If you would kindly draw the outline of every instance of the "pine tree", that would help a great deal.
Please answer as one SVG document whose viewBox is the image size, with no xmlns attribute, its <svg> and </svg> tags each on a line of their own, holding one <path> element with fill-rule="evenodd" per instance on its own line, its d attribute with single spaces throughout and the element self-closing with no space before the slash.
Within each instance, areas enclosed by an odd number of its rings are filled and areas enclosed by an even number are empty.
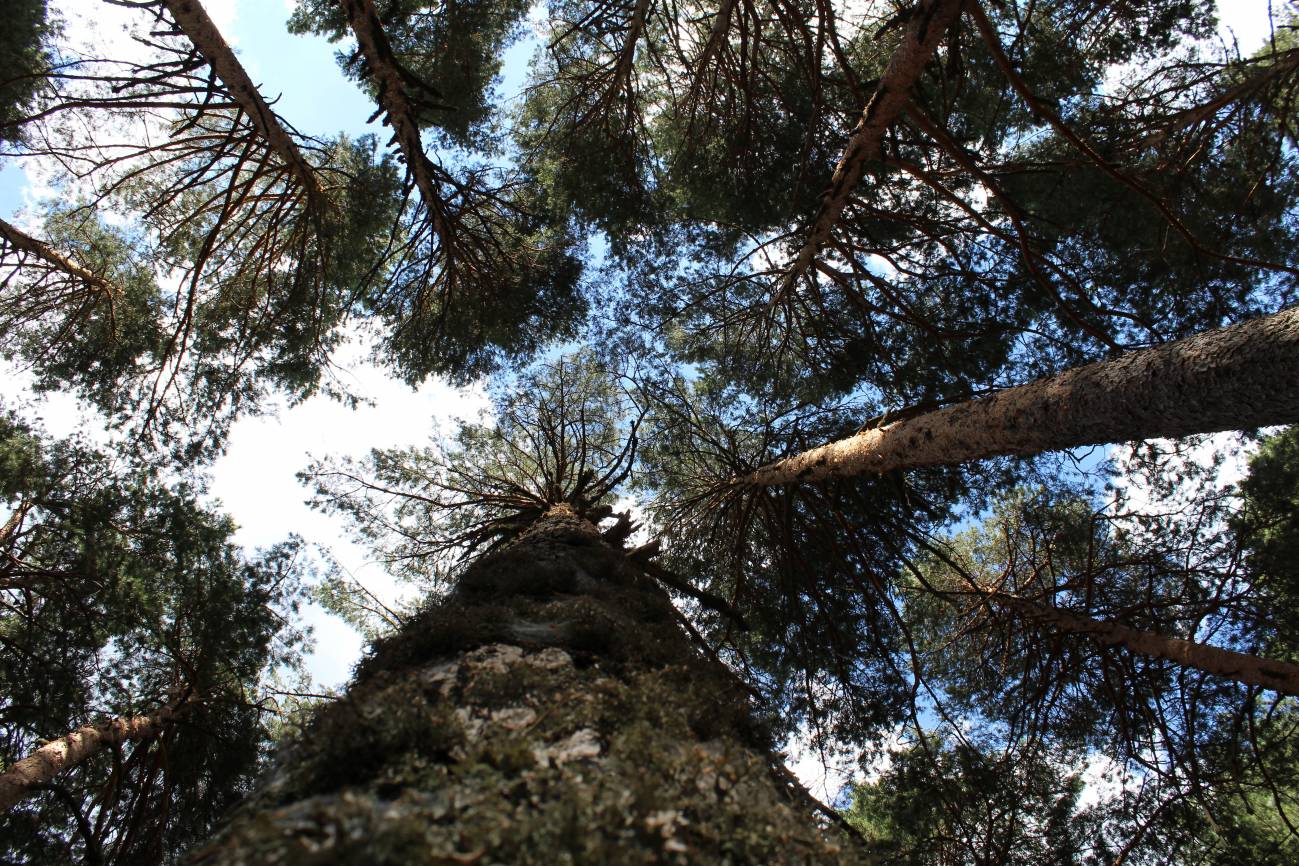
<svg viewBox="0 0 1299 866">
<path fill-rule="evenodd" d="M 740 679 L 690 640 L 667 594 L 644 565 L 652 550 L 624 545 L 631 525 L 623 519 L 602 531 L 597 527 L 633 455 L 614 386 L 583 359 L 563 359 L 526 380 L 522 397 L 507 398 L 497 427 L 462 427 L 458 449 L 372 455 L 371 467 L 384 477 L 358 478 L 350 468 L 319 466 L 314 474 L 325 502 L 347 510 L 390 557 L 419 568 L 440 551 L 470 559 L 448 587 L 393 633 L 375 642 L 345 697 L 320 709 L 279 761 L 275 772 L 220 835 L 192 856 L 195 864 L 323 856 L 335 862 L 397 863 L 484 858 L 506 862 L 626 862 L 642 859 L 694 862 L 867 863 L 852 841 L 813 822 L 807 796 L 779 772 L 770 739 Z M 394 522 L 413 531 L 395 536 L 379 528 Z M 425 518 L 449 514 L 444 526 Z"/>
<path fill-rule="evenodd" d="M 231 542 L 231 521 L 200 506 L 193 485 L 163 483 L 153 471 L 131 468 L 76 441 L 53 441 L 7 414 L 0 418 L 0 496 L 8 515 L 0 532 L 0 707 L 0 821 L 3 858 L 31 864 L 161 862 L 168 852 L 206 836 L 216 819 L 245 791 L 265 754 L 274 699 L 266 678 L 295 664 L 304 636 L 287 622 L 300 602 L 301 543 L 292 541 L 254 555 L 243 555 Z"/>
<path fill-rule="evenodd" d="M 415 608 L 351 610 L 376 636 L 345 697 L 318 706 L 269 774 L 196 860 L 512 861 L 858 862 L 872 858 L 786 779 L 772 750 L 790 735 L 880 758 L 904 738 L 878 783 L 857 789 L 868 835 L 882 858 L 1098 861 L 1222 855 L 1232 827 L 1275 855 L 1294 831 L 1293 699 L 1266 687 L 1267 672 L 1294 673 L 1287 446 L 1271 442 L 1239 500 L 1192 470 L 1171 471 L 1148 444 L 1125 473 L 1155 475 L 1193 503 L 1177 513 L 1111 513 L 1046 450 L 1292 421 L 1296 182 L 1293 113 L 1299 70 L 1289 21 L 1252 57 L 1215 44 L 1210 0 L 1032 3 L 568 0 L 547 3 L 528 89 L 507 111 L 493 90 L 503 51 L 528 32 L 531 8 L 516 0 L 302 0 L 291 26 L 341 42 L 340 65 L 368 94 L 392 141 L 311 138 L 277 115 L 196 1 L 109 0 L 130 11 L 147 60 L 75 55 L 38 4 L 25 3 L 0 45 L 0 142 L 4 155 L 64 165 L 71 193 L 36 226 L 0 224 L 2 352 L 34 369 L 40 386 L 88 395 L 132 432 L 145 471 L 80 480 L 102 507 L 80 524 L 80 500 L 16 487 L 2 532 L 15 647 L 2 672 L 8 692 L 43 695 L 33 715 L 13 722 L 5 759 L 49 790 L 15 807 L 14 857 L 159 862 L 206 831 L 214 814 L 188 794 L 214 790 L 213 809 L 244 784 L 247 761 L 218 768 L 209 740 L 184 767 L 174 746 L 211 718 L 251 757 L 261 742 L 253 709 L 223 689 L 254 691 L 272 625 L 249 583 L 293 571 L 291 545 L 239 565 L 225 522 L 197 505 L 193 488 L 162 485 L 160 444 L 187 460 L 215 455 L 232 420 L 277 393 L 300 399 L 316 391 L 349 322 L 372 324 L 379 361 L 407 382 L 499 372 L 494 419 L 462 425 L 448 443 L 313 465 L 318 505 L 347 516 L 385 564 L 425 592 Z M 1068 826 L 1083 769 L 1110 761 L 1129 785 Z M 12 453 L 51 478 L 59 461 L 107 466 L 73 446 L 31 450 L 15 432 Z M 574 337 L 593 348 L 523 373 L 525 358 Z M 41 770 L 97 740 L 110 747 L 50 781 Z M 82 675 L 92 654 L 128 666 L 124 684 Z M 320 592 L 338 610 L 368 599 L 336 576 Z M 638 517 L 612 511 L 634 493 L 655 536 L 633 544 Z M 994 521 L 964 537 L 945 531 L 988 506 Z M 101 583 L 80 594 L 69 577 L 89 562 Z M 118 537 L 122 520 L 142 526 L 153 547 Z M 52 681 L 40 679 L 48 658 L 69 662 Z"/>
</svg>

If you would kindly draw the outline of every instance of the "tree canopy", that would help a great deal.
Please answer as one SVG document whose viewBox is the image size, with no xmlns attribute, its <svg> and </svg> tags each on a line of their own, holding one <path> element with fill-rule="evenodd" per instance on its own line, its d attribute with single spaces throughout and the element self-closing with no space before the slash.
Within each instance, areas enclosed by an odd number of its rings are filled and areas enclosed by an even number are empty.
<svg viewBox="0 0 1299 866">
<path fill-rule="evenodd" d="M 501 547 L 559 504 L 593 524 L 671 594 L 698 650 L 728 666 L 777 732 L 859 760 L 862 771 L 837 805 L 890 862 L 1233 862 L 1285 862 L 1299 840 L 1299 769 L 1292 743 L 1299 704 L 1299 437 L 1284 429 L 1248 441 L 1185 436 L 1299 423 L 1294 305 L 1299 264 L 1295 97 L 1299 92 L 1299 8 L 1275 8 L 1266 42 L 1246 52 L 1222 37 L 1211 0 L 890 0 L 886 2 L 593 0 L 298 0 L 287 30 L 328 39 L 340 68 L 374 106 L 368 135 L 299 129 L 196 0 L 100 0 L 122 20 L 126 39 L 74 40 L 60 2 L 16 2 L 0 39 L 0 161 L 41 175 L 48 193 L 22 214 L 0 214 L 0 353 L 45 392 L 71 392 L 105 414 L 112 446 L 53 441 L 16 416 L 0 416 L 0 684 L 5 766 L 82 724 L 186 705 L 166 732 L 79 767 L 9 815 L 11 858 L 160 863 L 201 835 L 245 786 L 269 742 L 267 677 L 296 658 L 301 542 L 240 552 L 202 481 L 239 419 L 324 393 L 356 403 L 335 367 L 349 340 L 370 338 L 376 364 L 412 387 L 433 378 L 487 387 L 493 407 L 420 445 L 316 458 L 301 474 L 316 507 L 335 517 L 419 598 L 392 605 L 337 568 L 313 585 L 313 598 L 378 639 L 448 590 L 455 570 Z M 891 457 L 842 470 L 847 447 L 884 441 Z M 1249 463 L 1238 482 L 1219 473 L 1212 451 Z M 1091 454 L 1062 448 L 1144 440 Z"/>
<path fill-rule="evenodd" d="M 4 857 L 14 862 L 161 862 L 178 846 L 202 839 L 213 821 L 246 790 L 265 756 L 275 708 L 270 678 L 296 666 L 305 636 L 290 622 L 300 601 L 301 543 L 293 540 L 249 556 L 231 544 L 232 521 L 201 506 L 191 485 L 164 483 L 153 470 L 131 469 L 80 442 L 51 440 L 7 414 L 0 418 L 0 493 L 9 515 L 0 533 L 0 733 L 5 769 L 42 742 L 103 719 L 142 714 L 168 703 L 185 709 L 156 735 L 121 747 L 110 759 L 87 762 L 48 784 L 46 792 L 1 816 Z"/>
</svg>

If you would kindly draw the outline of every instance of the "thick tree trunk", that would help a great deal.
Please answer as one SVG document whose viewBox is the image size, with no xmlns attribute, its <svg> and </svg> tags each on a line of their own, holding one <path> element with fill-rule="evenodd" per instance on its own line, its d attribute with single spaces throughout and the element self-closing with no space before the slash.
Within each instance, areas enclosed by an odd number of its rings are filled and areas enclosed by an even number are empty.
<svg viewBox="0 0 1299 866">
<path fill-rule="evenodd" d="M 848 842 L 817 826 L 773 768 L 770 745 L 730 672 L 702 658 L 681 632 L 669 599 L 586 521 L 559 505 L 511 545 L 470 566 L 454 592 L 372 649 L 346 697 L 320 711 L 266 782 L 217 837 L 193 855 L 192 864 L 300 863 L 411 864 L 628 864 L 632 863 L 839 864 L 864 862 Z"/>
<path fill-rule="evenodd" d="M 783 275 L 776 294 L 783 295 L 812 265 L 829 238 L 842 212 L 851 198 L 869 163 L 879 158 L 884 135 L 899 118 L 910 100 L 912 89 L 950 27 L 959 16 L 964 0 L 921 0 L 913 11 L 902 41 L 893 54 L 862 114 L 836 167 L 804 244 Z"/>
<path fill-rule="evenodd" d="M 1086 635 L 1104 644 L 1121 646 L 1135 654 L 1170 660 L 1179 665 L 1236 681 L 1245 685 L 1255 686 L 1299 697 L 1299 665 L 1260 657 L 1134 628 L 1117 623 L 1084 617 L 1008 593 L 990 592 L 984 596 L 989 602 L 1009 609 L 1025 620 L 1066 633 Z"/>
<path fill-rule="evenodd" d="M 23 232 L 4 220 L 0 220 L 0 237 L 16 251 L 30 255 L 41 261 L 50 268 L 65 274 L 83 282 L 95 292 L 104 296 L 110 300 L 121 295 L 121 290 L 112 283 L 65 256 L 62 255 L 43 242 Z"/>
<path fill-rule="evenodd" d="M 46 744 L 0 773 L 0 812 L 7 811 L 33 791 L 50 782 L 60 773 L 114 746 L 128 741 L 149 739 L 155 736 L 188 707 L 191 702 L 184 701 L 174 704 L 169 704 L 149 715 L 114 719 L 97 725 L 86 725 Z"/>
<path fill-rule="evenodd" d="M 1080 446 L 1263 427 L 1299 421 L 1299 307 L 1280 313 L 1075 369 L 1050 378 L 1002 391 L 996 394 L 878 427 L 767 465 L 737 480 L 740 485 L 761 486 L 818 481 L 929 465 L 954 464 L 1008 454 L 1025 455 Z"/>
<path fill-rule="evenodd" d="M 311 210 L 321 219 L 326 214 L 324 194 L 315 171 L 306 160 L 290 135 L 266 102 L 240 62 L 198 0 L 162 0 L 181 30 L 212 68 L 254 126 L 276 154 L 282 159 L 306 193 Z"/>
</svg>

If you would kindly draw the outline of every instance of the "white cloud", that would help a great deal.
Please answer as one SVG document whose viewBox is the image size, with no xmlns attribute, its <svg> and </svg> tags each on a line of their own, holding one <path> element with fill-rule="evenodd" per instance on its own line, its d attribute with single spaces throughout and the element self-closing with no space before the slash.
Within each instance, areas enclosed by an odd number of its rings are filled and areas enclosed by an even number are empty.
<svg viewBox="0 0 1299 866">
<path fill-rule="evenodd" d="M 329 550 L 338 563 L 386 603 L 396 602 L 405 591 L 360 546 L 348 541 L 343 519 L 314 511 L 304 502 L 308 492 L 295 478 L 313 456 L 364 456 L 370 449 L 425 445 L 433 431 L 457 418 L 477 416 L 491 405 L 482 387 L 454 388 L 441 381 L 429 381 L 414 391 L 365 359 L 369 347 L 360 339 L 340 353 L 338 376 L 353 394 L 372 403 L 354 410 L 322 394 L 270 416 L 243 418 L 232 427 L 227 453 L 213 465 L 211 493 L 238 524 L 235 540 L 246 547 L 268 546 L 294 533 Z M 308 660 L 308 669 L 324 686 L 340 686 L 364 647 L 359 634 L 315 606 L 307 611 L 306 622 L 317 630 L 316 650 Z"/>
<path fill-rule="evenodd" d="M 1293 10 L 1294 4 L 1276 0 L 1220 0 L 1218 7 L 1220 33 L 1227 39 L 1235 38 L 1242 53 L 1247 56 L 1262 47 L 1271 37 L 1273 24 L 1280 25 Z M 1269 10 L 1275 17 L 1275 23 L 1269 19 Z"/>
</svg>

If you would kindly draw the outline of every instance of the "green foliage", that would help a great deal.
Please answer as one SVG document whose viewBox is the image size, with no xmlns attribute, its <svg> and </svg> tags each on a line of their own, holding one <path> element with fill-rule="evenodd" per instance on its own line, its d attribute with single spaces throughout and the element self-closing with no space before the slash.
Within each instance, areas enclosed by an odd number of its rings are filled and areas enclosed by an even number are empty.
<svg viewBox="0 0 1299 866">
<path fill-rule="evenodd" d="M 1254 577 L 1254 587 L 1267 636 L 1259 641 L 1260 653 L 1299 661 L 1299 428 L 1290 428 L 1266 439 L 1250 460 L 1248 476 L 1240 483 L 1243 506 L 1233 521 L 1233 527 L 1248 553 L 1248 565 Z"/>
<path fill-rule="evenodd" d="M 26 110 L 38 91 L 50 64 L 49 43 L 58 28 L 49 18 L 47 0 L 16 0 L 6 6 L 5 25 L 0 34 L 0 144 L 20 141 L 21 131 L 17 124 L 27 114 Z"/>
<path fill-rule="evenodd" d="M 741 631 L 729 617 L 699 609 L 704 630 L 751 678 L 786 734 L 803 730 L 825 744 L 873 745 L 888 738 L 907 710 L 908 642 L 897 607 L 896 577 L 914 546 L 909 536 L 946 519 L 952 504 L 967 493 L 975 473 L 942 469 L 897 477 L 871 478 L 847 484 L 747 490 L 733 480 L 785 453 L 852 432 L 857 407 L 808 406 L 785 412 L 705 376 L 691 381 L 676 379 L 647 386 L 651 399 L 637 484 L 651 498 L 648 514 L 664 549 L 663 566 L 737 607 L 750 629 Z"/>
<path fill-rule="evenodd" d="M 498 211 L 465 212 L 466 221 L 449 230 L 455 243 L 431 237 L 429 224 L 406 225 L 406 248 L 395 257 L 384 284 L 365 297 L 363 310 L 386 325 L 376 360 L 412 385 L 437 374 L 462 384 L 527 359 L 550 342 L 571 337 L 588 308 L 579 283 L 583 268 L 569 231 L 526 209 L 526 203 L 513 203 Z M 457 260 L 457 243 L 469 249 L 469 260 Z"/>
<path fill-rule="evenodd" d="M 31 752 L 42 740 L 106 718 L 147 714 L 166 702 L 191 694 L 200 702 L 155 739 L 134 743 L 61 774 L 49 791 L 36 794 L 1 819 L 4 859 L 27 863 L 110 862 L 164 862 L 209 831 L 215 819 L 244 793 L 268 747 L 263 676 L 296 663 L 304 636 L 286 622 L 299 603 L 299 542 L 292 541 L 247 557 L 231 544 L 232 522 L 201 507 L 193 486 L 164 484 L 148 470 L 124 470 L 105 456 L 75 442 L 52 442 L 7 414 L 0 421 L 0 463 L 5 469 L 0 491 L 9 515 L 0 536 L 6 558 L 0 568 L 0 750 L 5 765 Z"/>
<path fill-rule="evenodd" d="M 993 863 L 1061 866 L 1097 861 L 1086 855 L 1096 848 L 1099 835 L 1097 810 L 1080 805 L 1083 781 L 1041 754 L 989 754 L 968 743 L 945 743 L 935 737 L 889 754 L 887 767 L 871 782 L 853 785 L 846 819 L 862 832 L 883 863 L 913 866 Z"/>
</svg>

